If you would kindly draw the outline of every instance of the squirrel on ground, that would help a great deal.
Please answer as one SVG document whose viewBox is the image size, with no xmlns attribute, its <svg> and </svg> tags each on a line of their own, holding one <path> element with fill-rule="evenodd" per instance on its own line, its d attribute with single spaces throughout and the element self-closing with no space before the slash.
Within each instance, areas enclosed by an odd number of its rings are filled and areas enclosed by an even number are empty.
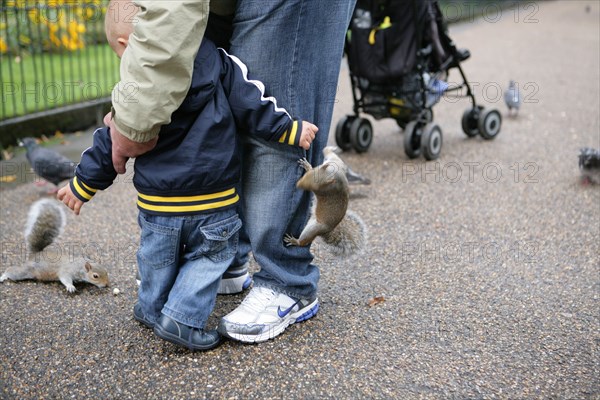
<svg viewBox="0 0 600 400">
<path fill-rule="evenodd" d="M 325 243 L 330 246 L 334 254 L 345 257 L 362 252 L 366 243 L 366 228 L 361 219 L 351 211 L 347 209 L 349 201 L 349 189 L 347 177 L 347 165 L 336 155 L 336 146 L 326 146 L 323 151 L 325 158 L 320 166 L 313 168 L 306 158 L 299 160 L 299 165 L 307 171 L 297 183 L 297 187 L 304 190 L 313 192 L 316 197 L 316 205 L 306 226 L 301 233 L 298 239 L 288 234 L 283 238 L 287 246 L 309 246 L 317 236 L 321 237 Z"/>
<path fill-rule="evenodd" d="M 84 281 L 100 287 L 106 287 L 109 283 L 108 274 L 105 268 L 93 266 L 82 257 L 77 257 L 72 260 L 62 260 L 62 254 L 43 255 L 42 251 L 59 237 L 66 223 L 66 217 L 61 204 L 51 199 L 42 199 L 34 203 L 29 210 L 25 231 L 25 238 L 27 249 L 27 262 L 23 265 L 9 267 L 0 277 L 0 283 L 8 279 L 15 281 L 30 279 L 42 281 L 60 281 L 70 293 L 75 292 L 74 282 Z"/>
</svg>

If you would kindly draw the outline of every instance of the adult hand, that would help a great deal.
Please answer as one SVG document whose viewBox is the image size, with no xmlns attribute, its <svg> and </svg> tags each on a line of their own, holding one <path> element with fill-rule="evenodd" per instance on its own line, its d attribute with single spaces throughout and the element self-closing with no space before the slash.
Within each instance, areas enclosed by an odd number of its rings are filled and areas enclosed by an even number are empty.
<svg viewBox="0 0 600 400">
<path fill-rule="evenodd" d="M 141 143 L 133 141 L 122 135 L 116 127 L 110 113 L 107 113 L 104 118 L 104 124 L 110 128 L 112 147 L 112 160 L 115 171 L 119 174 L 124 174 L 126 171 L 126 163 L 129 158 L 133 158 L 141 155 L 153 149 L 158 141 L 158 136 L 147 142 Z"/>
</svg>

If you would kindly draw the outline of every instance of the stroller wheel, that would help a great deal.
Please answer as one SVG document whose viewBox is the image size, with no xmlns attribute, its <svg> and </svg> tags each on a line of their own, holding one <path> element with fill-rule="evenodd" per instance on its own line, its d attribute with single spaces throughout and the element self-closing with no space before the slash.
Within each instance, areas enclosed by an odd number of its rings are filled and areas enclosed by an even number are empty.
<svg viewBox="0 0 600 400">
<path fill-rule="evenodd" d="M 352 116 L 345 116 L 340 119 L 336 127 L 335 136 L 336 143 L 339 148 L 343 151 L 347 151 L 352 148 L 352 144 L 350 140 L 350 127 L 352 123 L 356 117 Z"/>
<path fill-rule="evenodd" d="M 484 139 L 489 140 L 493 139 L 497 136 L 500 131 L 501 127 L 502 119 L 500 112 L 494 109 L 490 110 L 485 110 L 480 114 L 478 124 L 479 132 Z"/>
<path fill-rule="evenodd" d="M 434 115 L 433 113 L 433 109 L 429 108 L 430 109 L 425 109 L 421 115 L 422 117 L 427 123 L 431 123 L 433 120 Z"/>
<path fill-rule="evenodd" d="M 354 148 L 358 153 L 362 153 L 367 151 L 371 144 L 373 139 L 373 131 L 371 123 L 367 119 L 361 118 L 356 118 L 352 123 L 350 127 L 350 140 Z"/>
<path fill-rule="evenodd" d="M 462 122 L 462 128 L 464 133 L 469 137 L 476 137 L 479 133 L 479 129 L 478 124 L 480 112 L 484 109 L 480 106 L 476 108 L 468 109 L 463 113 Z"/>
<path fill-rule="evenodd" d="M 442 131 L 439 125 L 433 123 L 429 123 L 423 128 L 423 132 L 421 136 L 421 150 L 426 160 L 434 160 L 438 158 L 441 152 L 442 145 L 443 141 L 442 136 Z"/>
<path fill-rule="evenodd" d="M 421 154 L 421 132 L 422 128 L 417 121 L 410 121 L 406 126 L 404 130 L 404 147 L 405 153 L 409 159 L 413 159 L 419 157 Z"/>
</svg>

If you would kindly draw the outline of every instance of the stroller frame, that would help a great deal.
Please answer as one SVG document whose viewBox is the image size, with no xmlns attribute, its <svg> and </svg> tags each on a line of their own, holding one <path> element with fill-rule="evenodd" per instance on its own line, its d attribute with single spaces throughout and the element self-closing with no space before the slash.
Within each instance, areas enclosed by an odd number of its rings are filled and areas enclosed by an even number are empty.
<svg viewBox="0 0 600 400">
<path fill-rule="evenodd" d="M 414 23 L 416 48 L 414 64 L 404 70 L 402 74 L 391 78 L 377 76 L 365 77 L 360 75 L 371 75 L 369 71 L 352 65 L 353 61 L 361 59 L 352 47 L 350 36 L 354 39 L 353 27 L 360 1 L 355 10 L 347 38 L 346 45 L 352 90 L 354 115 L 347 115 L 340 120 L 336 127 L 336 143 L 344 152 L 353 148 L 359 153 L 366 152 L 373 141 L 373 130 L 369 120 L 360 116 L 361 112 L 372 116 L 376 119 L 393 118 L 404 131 L 404 147 L 406 155 L 410 158 L 416 158 L 422 154 L 428 161 L 439 157 L 442 145 L 442 131 L 438 124 L 433 123 L 433 107 L 444 93 L 461 92 L 466 88 L 466 93 L 458 97 L 470 99 L 471 107 L 464 112 L 462 120 L 463 131 L 469 137 L 480 135 L 485 139 L 493 139 L 499 133 L 502 119 L 498 110 L 487 110 L 478 104 L 461 63 L 470 57 L 470 52 L 465 49 L 457 49 L 447 33 L 437 1 L 423 0 L 412 0 L 412 22 Z M 435 82 L 455 68 L 459 71 L 463 83 L 447 84 L 442 89 L 429 86 L 429 82 Z M 386 16 L 386 22 L 376 21 L 371 32 L 372 37 L 377 25 L 391 22 Z M 428 21 L 422 9 L 419 17 L 418 7 L 426 7 Z M 429 43 L 424 44 L 423 35 L 429 33 Z M 386 3 L 389 7 L 390 1 L 374 0 L 378 4 Z M 362 1 L 363 6 L 367 4 L 373 6 L 372 2 Z M 430 24 L 430 32 L 426 31 L 426 23 Z M 403 0 L 403 6 L 410 2 Z M 435 100 L 428 100 L 431 95 Z"/>
</svg>

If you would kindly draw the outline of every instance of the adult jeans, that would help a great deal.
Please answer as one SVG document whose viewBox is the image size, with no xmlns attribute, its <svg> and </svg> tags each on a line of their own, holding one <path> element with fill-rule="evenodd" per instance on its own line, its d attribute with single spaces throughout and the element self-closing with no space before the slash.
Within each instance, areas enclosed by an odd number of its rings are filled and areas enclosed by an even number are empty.
<svg viewBox="0 0 600 400">
<path fill-rule="evenodd" d="M 221 276 L 231 263 L 237 251 L 238 241 L 238 232 L 241 226 L 241 222 L 235 210 L 229 209 L 209 213 L 186 216 L 158 216 L 139 211 L 138 222 L 141 228 L 141 237 L 137 257 L 141 281 L 138 293 L 139 302 L 146 319 L 154 323 L 161 313 L 185 325 L 202 329 L 213 309 Z"/>
<path fill-rule="evenodd" d="M 282 144 L 269 142 L 244 135 L 243 174 L 242 194 L 244 227 L 249 237 L 253 254 L 261 269 L 254 276 L 254 285 L 268 287 L 294 297 L 308 298 L 316 296 L 319 273 L 309 247 L 284 246 L 283 237 L 287 232 L 298 238 L 309 217 L 311 194 L 298 189 L 294 186 L 304 171 L 297 163 L 305 155 L 312 165 L 320 164 L 323 158 L 322 151 L 327 142 L 336 92 L 345 36 L 353 9 L 355 0 L 238 0 L 234 18 L 230 51 L 248 66 L 250 79 L 256 79 L 265 83 L 267 95 L 276 97 L 279 106 L 286 108 L 291 116 L 312 122 L 320 128 L 309 152 Z M 247 250 L 246 244 L 241 244 L 240 249 Z"/>
</svg>

